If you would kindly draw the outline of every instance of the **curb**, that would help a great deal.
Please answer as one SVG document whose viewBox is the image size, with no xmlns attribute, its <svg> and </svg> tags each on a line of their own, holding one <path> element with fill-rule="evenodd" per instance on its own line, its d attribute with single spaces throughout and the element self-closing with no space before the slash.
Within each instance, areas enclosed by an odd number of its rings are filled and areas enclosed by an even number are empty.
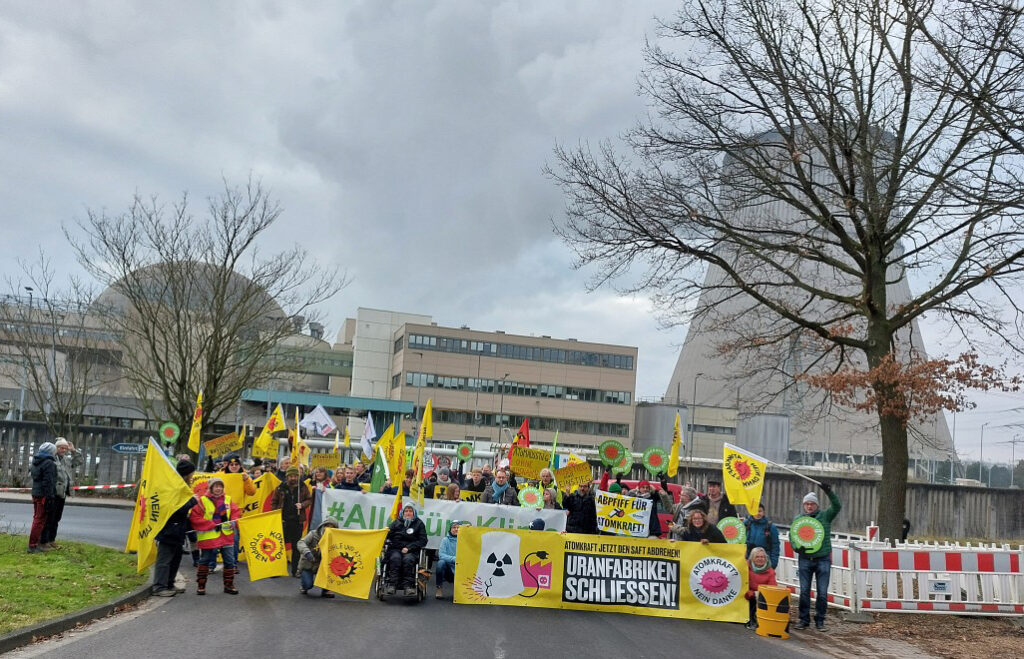
<svg viewBox="0 0 1024 659">
<path fill-rule="evenodd" d="M 0 638 L 0 654 L 6 653 L 46 637 L 56 635 L 107 616 L 120 607 L 140 602 L 149 598 L 152 585 L 152 579 L 142 586 L 134 591 L 109 602 L 77 611 L 57 619 L 44 622 L 12 632 Z"/>
<path fill-rule="evenodd" d="M 133 509 L 135 505 L 135 501 L 129 500 L 107 499 L 96 499 L 80 497 L 72 497 L 66 500 L 65 506 L 77 506 L 126 509 Z M 0 502 L 7 503 L 19 503 L 32 504 L 31 498 L 20 498 L 10 495 L 0 494 Z"/>
</svg>

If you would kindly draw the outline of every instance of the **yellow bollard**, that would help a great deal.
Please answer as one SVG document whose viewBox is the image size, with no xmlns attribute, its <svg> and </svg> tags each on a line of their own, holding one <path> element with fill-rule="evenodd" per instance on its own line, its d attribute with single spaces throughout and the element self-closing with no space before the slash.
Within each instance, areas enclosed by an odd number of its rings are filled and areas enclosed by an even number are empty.
<svg viewBox="0 0 1024 659">
<path fill-rule="evenodd" d="M 789 637 L 789 625 L 790 617 L 789 590 L 783 587 L 761 585 L 758 590 L 757 599 L 757 618 L 758 626 L 756 631 L 758 635 L 785 639 Z"/>
</svg>

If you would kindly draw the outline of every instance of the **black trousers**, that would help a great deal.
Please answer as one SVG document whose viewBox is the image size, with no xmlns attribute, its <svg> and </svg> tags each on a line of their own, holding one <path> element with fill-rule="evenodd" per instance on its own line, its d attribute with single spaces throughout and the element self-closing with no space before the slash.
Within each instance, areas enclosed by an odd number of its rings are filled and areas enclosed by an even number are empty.
<svg viewBox="0 0 1024 659">
<path fill-rule="evenodd" d="M 157 541 L 157 555 L 154 570 L 154 592 L 174 588 L 174 582 L 179 569 L 183 554 L 183 543 L 170 544 Z"/>
<path fill-rule="evenodd" d="M 419 551 L 417 550 L 411 550 L 407 553 L 403 554 L 401 549 L 392 549 L 389 554 L 388 558 L 389 576 L 390 583 L 394 584 L 396 588 L 412 588 L 415 584 L 415 577 Z"/>
<path fill-rule="evenodd" d="M 58 496 L 47 499 L 47 517 L 40 541 L 42 543 L 51 543 L 55 540 L 59 523 L 61 520 L 65 504 L 65 498 Z"/>
</svg>

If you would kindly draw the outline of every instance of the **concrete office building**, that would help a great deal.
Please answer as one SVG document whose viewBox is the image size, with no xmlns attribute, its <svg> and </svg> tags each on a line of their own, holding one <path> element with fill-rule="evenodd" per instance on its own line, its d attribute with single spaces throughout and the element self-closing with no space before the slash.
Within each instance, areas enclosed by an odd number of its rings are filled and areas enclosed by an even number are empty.
<svg viewBox="0 0 1024 659">
<path fill-rule="evenodd" d="M 351 349 L 353 356 L 351 394 L 415 402 L 417 419 L 428 398 L 433 400 L 434 440 L 455 443 L 472 440 L 487 444 L 507 442 L 524 418 L 530 418 L 531 440 L 549 444 L 557 429 L 559 446 L 591 447 L 610 437 L 629 443 L 632 439 L 637 347 L 530 336 L 439 326 L 428 316 L 359 308 L 356 317 L 345 320 L 336 350 Z M 362 433 L 362 421 L 350 420 L 350 431 L 354 437 Z M 413 435 L 412 423 L 403 429 Z"/>
</svg>

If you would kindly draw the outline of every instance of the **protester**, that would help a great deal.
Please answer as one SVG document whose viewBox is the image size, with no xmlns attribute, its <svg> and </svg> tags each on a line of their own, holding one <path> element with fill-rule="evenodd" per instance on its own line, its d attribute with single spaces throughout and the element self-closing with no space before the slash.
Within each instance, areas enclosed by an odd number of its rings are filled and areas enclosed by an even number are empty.
<svg viewBox="0 0 1024 659">
<path fill-rule="evenodd" d="M 628 492 L 627 495 L 652 501 L 648 527 L 648 537 L 660 537 L 662 533 L 660 522 L 658 515 L 660 508 L 660 498 L 654 490 L 650 482 L 646 480 L 642 480 L 638 484 L 637 488 Z"/>
<path fill-rule="evenodd" d="M 227 457 L 223 472 L 229 474 L 241 474 L 242 478 L 244 495 L 251 496 L 256 494 L 257 488 L 252 479 L 243 467 L 240 457 L 236 454 L 231 454 Z"/>
<path fill-rule="evenodd" d="M 341 480 L 334 487 L 334 489 L 357 491 L 363 491 L 357 480 L 356 469 L 351 466 L 345 466 L 343 469 L 339 470 L 342 474 Z"/>
<path fill-rule="evenodd" d="M 513 506 L 518 506 L 519 502 L 515 490 L 509 481 L 509 476 L 507 471 L 500 469 L 494 474 L 494 481 L 485 488 L 481 497 L 481 502 L 488 504 L 497 504 Z"/>
<path fill-rule="evenodd" d="M 280 460 L 276 475 L 280 481 L 285 481 L 288 469 L 291 467 L 291 462 L 289 457 L 285 457 Z"/>
<path fill-rule="evenodd" d="M 390 583 L 386 593 L 392 595 L 396 593 L 396 588 L 402 590 L 405 596 L 416 596 L 415 582 L 419 551 L 427 545 L 427 536 L 424 524 L 417 516 L 415 509 L 411 504 L 405 504 L 401 517 L 390 524 L 387 539 L 389 543 L 388 566 Z"/>
<path fill-rule="evenodd" d="M 356 472 L 356 480 L 360 483 L 370 483 L 372 478 L 371 472 L 366 470 L 365 466 L 362 462 L 357 460 L 354 464 L 354 468 Z"/>
<path fill-rule="evenodd" d="M 688 523 L 678 531 L 673 531 L 673 537 L 678 540 L 698 542 L 703 544 L 716 543 L 726 543 L 726 539 L 718 528 L 708 520 L 706 508 L 702 505 L 698 505 L 691 511 Z"/>
<path fill-rule="evenodd" d="M 33 519 L 29 537 L 28 553 L 37 553 L 50 549 L 41 545 L 41 540 L 46 527 L 48 511 L 52 501 L 56 496 L 57 485 L 56 446 L 51 442 L 44 442 L 38 448 L 31 465 L 33 513 Z"/>
<path fill-rule="evenodd" d="M 814 552 L 808 552 L 803 547 L 796 549 L 798 556 L 798 575 L 800 583 L 799 612 L 799 622 L 796 629 L 802 630 L 809 628 L 810 616 L 810 594 L 812 579 L 816 580 L 815 626 L 818 631 L 826 631 L 825 621 L 827 608 L 827 597 L 831 565 L 831 524 L 842 508 L 840 498 L 833 492 L 831 484 L 822 482 L 820 486 L 830 500 L 830 507 L 825 511 L 820 510 L 818 496 L 813 491 L 804 496 L 802 503 L 804 515 L 817 519 L 822 525 L 824 532 L 821 548 Z"/>
<path fill-rule="evenodd" d="M 315 576 L 319 568 L 321 557 L 321 553 L 319 549 L 319 544 L 326 528 L 338 528 L 337 522 L 329 519 L 321 523 L 318 527 L 307 534 L 297 542 L 297 553 L 302 554 L 298 565 L 301 580 L 300 591 L 305 596 L 314 586 Z M 333 594 L 321 587 L 320 598 L 335 598 Z"/>
<path fill-rule="evenodd" d="M 748 589 L 745 595 L 749 604 L 749 619 L 746 626 L 751 629 L 756 629 L 757 625 L 756 617 L 757 601 L 757 593 L 760 586 L 777 586 L 775 572 L 768 559 L 768 555 L 762 547 L 756 547 L 750 552 L 749 563 Z"/>
<path fill-rule="evenodd" d="M 563 510 L 563 509 L 559 502 L 561 493 L 551 488 L 547 488 L 542 491 L 543 509 Z"/>
<path fill-rule="evenodd" d="M 303 525 L 305 521 L 306 509 L 312 505 L 312 499 L 307 488 L 299 482 L 299 470 L 295 467 L 289 467 L 285 474 L 285 479 L 275 490 L 271 500 L 272 510 L 282 510 L 282 524 L 285 543 L 293 548 L 289 570 L 292 576 L 298 576 L 297 571 L 299 552 L 295 550 L 298 540 L 302 537 Z"/>
<path fill-rule="evenodd" d="M 461 492 L 459 486 L 454 483 L 450 483 L 446 488 L 444 496 L 444 500 L 453 501 L 461 501 Z"/>
<path fill-rule="evenodd" d="M 474 467 L 471 471 L 469 476 L 464 479 L 461 485 L 461 489 L 463 490 L 482 493 L 487 486 L 488 482 L 483 476 L 482 468 L 478 467 Z"/>
<path fill-rule="evenodd" d="M 403 496 L 409 496 L 410 494 L 411 486 L 415 473 L 412 469 L 407 469 L 405 472 L 402 484 L 402 492 Z M 382 486 L 381 493 L 394 495 L 398 493 L 397 487 L 392 485 L 390 480 L 386 480 Z"/>
<path fill-rule="evenodd" d="M 56 448 L 55 463 L 57 470 L 57 480 L 55 494 L 52 500 L 48 501 L 46 526 L 40 539 L 40 545 L 48 549 L 58 549 L 55 540 L 60 520 L 61 521 L 67 497 L 72 496 L 74 483 L 74 469 L 82 463 L 82 456 L 66 438 L 58 437 L 55 443 Z"/>
<path fill-rule="evenodd" d="M 666 471 L 662 471 L 657 474 L 657 478 L 661 489 L 654 489 L 660 499 L 662 511 L 670 512 L 674 512 L 674 501 L 671 493 L 669 487 L 668 477 Z"/>
<path fill-rule="evenodd" d="M 536 486 L 543 490 L 552 490 L 555 496 L 555 501 L 560 506 L 562 502 L 562 492 L 558 489 L 557 484 L 554 479 L 553 472 L 548 468 L 542 468 L 539 473 L 540 477 L 536 484 Z"/>
<path fill-rule="evenodd" d="M 746 549 L 748 557 L 752 554 L 752 550 L 756 548 L 763 548 L 768 555 L 772 569 L 777 568 L 780 552 L 779 529 L 765 514 L 765 507 L 763 503 L 759 505 L 757 515 L 749 516 L 745 519 L 746 533 Z"/>
<path fill-rule="evenodd" d="M 197 533 L 198 545 L 201 552 L 200 564 L 197 570 L 197 595 L 205 595 L 208 574 L 217 566 L 218 554 L 223 562 L 223 588 L 225 593 L 235 595 L 239 592 L 234 585 L 234 577 L 237 572 L 237 557 L 235 551 L 236 520 L 241 517 L 241 509 L 224 491 L 224 482 L 218 475 L 209 479 L 207 486 L 207 493 L 199 498 L 199 502 L 191 509 L 189 521 Z"/>
<path fill-rule="evenodd" d="M 678 529 L 680 534 L 687 523 L 689 515 L 693 508 L 703 503 L 694 487 L 685 484 L 680 491 L 680 502 L 673 507 L 673 518 L 669 528 L 670 532 L 675 533 Z"/>
<path fill-rule="evenodd" d="M 734 505 L 730 503 L 727 496 L 722 490 L 721 480 L 713 479 L 708 480 L 708 491 L 706 499 L 707 503 L 707 520 L 711 525 L 715 525 L 723 519 L 730 517 L 736 517 L 737 513 Z"/>
<path fill-rule="evenodd" d="M 445 467 L 442 467 L 436 471 L 436 479 L 429 491 L 430 497 L 434 499 L 437 486 L 444 486 L 443 495 L 436 497 L 437 498 L 441 498 L 447 494 L 447 487 L 455 483 L 454 482 L 451 477 L 449 468 Z"/>
<path fill-rule="evenodd" d="M 597 534 L 598 530 L 597 525 L 596 506 L 590 483 L 586 482 L 579 485 L 576 491 L 563 498 L 563 507 L 568 513 L 566 523 L 566 533 L 572 533 Z"/>
<path fill-rule="evenodd" d="M 175 582 L 183 554 L 186 535 L 191 528 L 189 520 L 191 510 L 199 503 L 195 498 L 191 498 L 171 515 L 164 526 L 155 537 L 157 553 L 154 569 L 152 594 L 161 597 L 172 597 L 178 592 L 184 592 L 184 588 L 176 589 Z M 180 460 L 176 466 L 176 471 L 187 483 L 196 469 L 195 465 L 187 460 Z"/>
<path fill-rule="evenodd" d="M 438 551 L 438 560 L 435 564 L 435 576 L 436 586 L 435 599 L 443 599 L 443 585 L 446 580 L 454 583 L 454 576 L 457 547 L 457 539 L 459 528 L 464 524 L 469 523 L 456 520 L 451 523 L 448 533 L 441 541 Z M 453 485 L 449 487 L 458 487 Z"/>
<path fill-rule="evenodd" d="M 490 464 L 484 464 L 481 468 L 481 474 L 486 484 L 490 484 L 494 478 L 494 473 L 492 472 L 492 468 Z"/>
</svg>

